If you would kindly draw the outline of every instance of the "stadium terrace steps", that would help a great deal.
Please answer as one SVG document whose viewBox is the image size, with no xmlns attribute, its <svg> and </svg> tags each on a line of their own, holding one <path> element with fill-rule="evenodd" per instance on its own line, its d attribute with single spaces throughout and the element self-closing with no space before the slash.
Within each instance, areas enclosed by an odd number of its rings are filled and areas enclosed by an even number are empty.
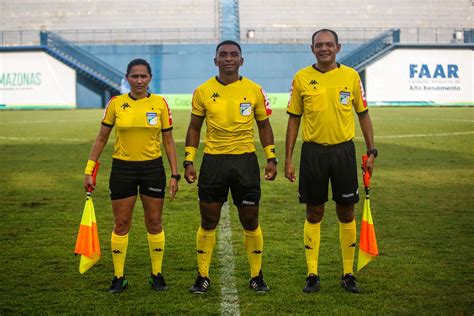
<svg viewBox="0 0 474 316">
<path fill-rule="evenodd" d="M 244 0 L 239 0 L 240 22 L 242 30 L 248 29 L 276 27 L 341 28 L 363 27 L 367 28 L 376 27 L 385 29 L 392 28 L 412 28 L 416 27 L 423 28 L 444 28 L 448 27 L 465 28 L 472 28 L 474 9 L 471 0 L 436 0 L 424 1 L 402 0 L 395 1 L 387 0 L 361 0 L 357 1 L 333 0 L 329 2 L 324 1 L 290 0 L 266 0 L 262 1 Z"/>
<path fill-rule="evenodd" d="M 120 90 L 120 82 L 123 77 L 122 73 L 86 51 L 70 43 L 59 36 L 51 32 L 40 32 L 41 42 L 41 46 L 45 49 L 47 53 L 70 66 L 74 69 L 95 82 L 103 88 L 109 91 L 111 95 L 119 94 Z"/>
<path fill-rule="evenodd" d="M 218 15 L 215 0 L 175 0 L 171 1 L 165 0 L 139 0 L 131 2 L 127 0 L 93 0 L 85 1 L 65 0 L 59 1 L 37 0 L 16 0 L 14 1 L 1 1 L 0 8 L 2 12 L 2 19 L 0 19 L 0 30 L 90 30 L 113 29 L 141 29 L 172 28 L 216 28 Z"/>
</svg>

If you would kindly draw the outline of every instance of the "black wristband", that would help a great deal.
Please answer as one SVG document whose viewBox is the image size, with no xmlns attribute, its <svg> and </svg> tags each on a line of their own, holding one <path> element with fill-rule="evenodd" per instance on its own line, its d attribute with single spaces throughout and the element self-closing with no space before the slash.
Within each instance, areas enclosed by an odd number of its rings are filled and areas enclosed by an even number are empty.
<svg viewBox="0 0 474 316">
<path fill-rule="evenodd" d="M 278 159 L 276 158 L 269 158 L 267 159 L 267 163 L 273 162 L 276 166 L 278 163 Z"/>
<path fill-rule="evenodd" d="M 371 149 L 367 151 L 367 156 L 373 155 L 375 159 L 378 155 L 378 153 L 377 149 L 373 148 L 375 149 Z"/>
<path fill-rule="evenodd" d="M 177 180 L 178 182 L 181 178 L 181 175 L 179 174 L 174 174 L 170 176 L 172 177 L 170 178 L 173 178 Z"/>
<path fill-rule="evenodd" d="M 192 163 L 194 162 L 185 160 L 183 163 L 183 167 L 186 169 L 187 166 L 192 165 L 194 164 Z"/>
</svg>

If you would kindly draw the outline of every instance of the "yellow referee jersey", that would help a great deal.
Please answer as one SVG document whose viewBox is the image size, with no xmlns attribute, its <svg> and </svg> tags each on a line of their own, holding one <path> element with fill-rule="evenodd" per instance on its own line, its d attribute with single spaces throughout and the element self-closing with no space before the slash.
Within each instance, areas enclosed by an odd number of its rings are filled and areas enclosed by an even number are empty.
<svg viewBox="0 0 474 316">
<path fill-rule="evenodd" d="M 323 73 L 311 66 L 301 69 L 295 74 L 291 90 L 287 113 L 299 116 L 303 115 L 303 129 L 302 134 L 304 142 L 313 142 L 321 144 L 336 144 L 348 141 L 354 138 L 355 134 L 355 130 L 353 108 L 358 114 L 368 110 L 363 87 L 358 73 L 353 68 L 338 64 L 338 67 L 330 71 Z"/>
<path fill-rule="evenodd" d="M 192 114 L 203 117 L 205 117 L 207 127 L 204 152 L 210 154 L 238 154 L 254 152 L 255 150 L 253 131 L 254 127 L 254 119 L 259 121 L 267 119 L 272 113 L 271 107 L 265 92 L 262 87 L 250 80 L 244 77 L 237 81 L 227 85 L 225 85 L 218 81 L 217 77 L 213 77 L 204 83 L 196 89 L 193 95 L 192 106 Z"/>
<path fill-rule="evenodd" d="M 172 130 L 172 116 L 171 111 L 164 97 L 158 95 L 150 94 L 147 97 L 137 100 L 127 94 L 112 97 L 107 105 L 104 114 L 102 121 L 103 125 L 111 127 L 115 126 L 115 141 L 113 157 L 121 160 L 132 161 L 143 161 L 155 159 L 161 157 L 160 140 L 160 131 Z"/>
</svg>

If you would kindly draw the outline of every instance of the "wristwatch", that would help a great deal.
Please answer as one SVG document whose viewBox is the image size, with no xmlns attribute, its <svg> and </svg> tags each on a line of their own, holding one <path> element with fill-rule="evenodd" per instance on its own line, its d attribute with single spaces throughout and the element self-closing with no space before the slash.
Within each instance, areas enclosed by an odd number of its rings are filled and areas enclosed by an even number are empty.
<svg viewBox="0 0 474 316">
<path fill-rule="evenodd" d="M 373 155 L 375 159 L 378 155 L 378 153 L 377 149 L 373 148 L 375 149 L 371 149 L 367 151 L 367 156 Z"/>
<path fill-rule="evenodd" d="M 181 175 L 179 174 L 174 174 L 170 176 L 172 177 L 170 178 L 173 178 L 177 180 L 178 182 L 181 178 Z"/>
<path fill-rule="evenodd" d="M 187 166 L 192 165 L 193 165 L 193 162 L 191 161 L 186 160 L 183 162 L 183 166 L 185 170 Z"/>
<path fill-rule="evenodd" d="M 267 163 L 273 162 L 276 166 L 278 163 L 278 159 L 276 158 L 269 158 L 267 159 Z"/>
</svg>

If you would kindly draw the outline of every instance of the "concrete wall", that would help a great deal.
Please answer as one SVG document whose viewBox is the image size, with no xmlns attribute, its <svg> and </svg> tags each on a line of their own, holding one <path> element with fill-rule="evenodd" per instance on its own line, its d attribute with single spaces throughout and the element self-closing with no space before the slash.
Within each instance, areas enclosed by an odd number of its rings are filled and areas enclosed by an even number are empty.
<svg viewBox="0 0 474 316">
<path fill-rule="evenodd" d="M 156 93 L 168 94 L 185 93 L 192 94 L 195 88 L 210 77 L 216 75 L 217 71 L 213 61 L 215 53 L 215 44 L 199 44 L 194 45 L 125 45 L 103 46 L 81 46 L 85 49 L 106 62 L 125 73 L 128 62 L 135 58 L 143 58 L 149 61 L 152 67 L 153 79 L 151 86 L 151 90 Z M 261 84 L 267 92 L 288 92 L 294 73 L 299 69 L 315 62 L 315 59 L 310 50 L 309 44 L 305 45 L 280 45 L 247 44 L 242 46 L 244 63 L 240 73 Z M 79 107 L 94 105 L 100 107 L 100 101 L 91 90 L 89 98 L 86 87 L 78 88 Z M 343 44 L 343 48 L 340 54 L 341 57 L 356 48 L 359 44 Z"/>
</svg>

